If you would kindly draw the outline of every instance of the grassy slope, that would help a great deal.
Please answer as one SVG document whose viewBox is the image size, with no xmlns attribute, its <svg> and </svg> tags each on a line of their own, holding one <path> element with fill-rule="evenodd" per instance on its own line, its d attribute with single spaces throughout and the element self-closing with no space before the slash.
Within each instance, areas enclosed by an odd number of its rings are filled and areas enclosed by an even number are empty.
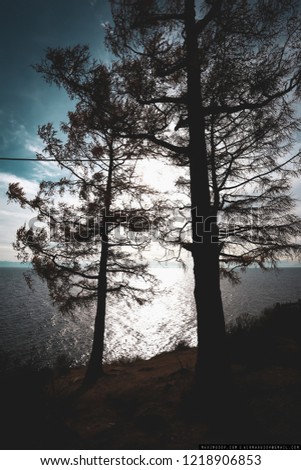
<svg viewBox="0 0 301 470">
<path fill-rule="evenodd" d="M 300 328 L 301 304 L 283 306 L 267 312 L 258 322 L 242 320 L 229 335 L 229 348 L 231 356 L 233 379 L 233 389 L 230 397 L 225 397 L 223 389 L 219 391 L 224 400 L 222 410 L 213 406 L 208 414 L 208 409 L 199 407 L 199 401 L 193 390 L 195 350 L 182 348 L 169 353 L 164 353 L 147 361 L 138 360 L 131 364 L 119 364 L 107 366 L 107 375 L 89 390 L 82 390 L 81 383 L 84 373 L 84 368 L 68 370 L 61 369 L 37 373 L 25 370 L 6 377 L 1 389 L 2 423 L 5 437 L 1 448 L 65 449 L 197 449 L 199 444 L 211 443 L 274 444 L 300 443 L 301 399 Z"/>
</svg>

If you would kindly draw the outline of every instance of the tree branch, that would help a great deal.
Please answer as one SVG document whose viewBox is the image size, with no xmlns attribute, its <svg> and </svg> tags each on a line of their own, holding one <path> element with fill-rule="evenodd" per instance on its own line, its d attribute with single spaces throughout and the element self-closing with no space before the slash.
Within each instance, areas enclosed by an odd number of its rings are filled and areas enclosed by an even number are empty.
<svg viewBox="0 0 301 470">
<path fill-rule="evenodd" d="M 184 20 L 184 14 L 178 13 L 179 14 L 173 13 L 168 14 L 166 13 L 161 13 L 163 14 L 152 15 L 151 18 L 152 20 L 159 21 L 165 21 L 180 20 Z"/>
<path fill-rule="evenodd" d="M 186 67 L 187 61 L 186 59 L 181 59 L 183 60 L 180 60 L 174 64 L 170 65 L 170 67 L 162 68 L 162 70 L 158 70 L 157 68 L 157 73 L 158 77 L 165 77 L 174 73 Z"/>
<path fill-rule="evenodd" d="M 186 97 L 182 96 L 183 97 L 164 96 L 160 96 L 160 97 L 153 98 L 148 100 L 138 100 L 139 103 L 144 105 L 153 104 L 163 103 L 180 104 L 185 104 L 186 102 Z"/>
<path fill-rule="evenodd" d="M 145 139 L 150 141 L 160 146 L 179 154 L 187 154 L 187 150 L 188 151 L 186 147 L 182 147 L 176 146 L 165 141 L 161 139 L 156 138 L 154 135 L 146 133 L 138 133 L 134 134 L 127 134 L 122 136 L 126 138 L 139 139 Z"/>
<path fill-rule="evenodd" d="M 246 179 L 241 183 L 228 187 L 224 188 L 219 188 L 226 191 L 235 189 L 239 187 L 243 186 L 259 178 L 261 178 L 268 175 L 273 173 L 282 168 L 291 162 L 301 154 L 301 152 L 299 152 L 293 156 L 281 164 L 280 164 L 265 172 L 254 176 L 248 179 Z"/>
<path fill-rule="evenodd" d="M 205 17 L 200 20 L 197 21 L 195 27 L 196 25 L 196 32 L 198 35 L 202 33 L 206 27 L 220 12 L 223 1 L 224 0 L 216 0 L 213 5 L 211 9 L 209 11 L 205 16 Z"/>
<path fill-rule="evenodd" d="M 229 105 L 225 104 L 221 105 L 203 106 L 203 112 L 204 116 L 220 114 L 230 114 L 235 113 L 246 110 L 254 110 L 262 108 L 268 105 L 273 101 L 286 95 L 292 91 L 300 84 L 301 80 L 301 70 L 291 78 L 288 85 L 282 90 L 272 95 L 265 95 L 266 99 L 260 102 L 251 103 L 246 101 L 236 105 Z"/>
</svg>

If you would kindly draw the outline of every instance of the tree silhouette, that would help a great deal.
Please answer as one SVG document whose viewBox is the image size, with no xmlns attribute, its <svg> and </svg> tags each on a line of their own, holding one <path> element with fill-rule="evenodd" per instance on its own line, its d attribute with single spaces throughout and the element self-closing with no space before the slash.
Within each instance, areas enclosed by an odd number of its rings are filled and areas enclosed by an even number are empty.
<svg viewBox="0 0 301 470">
<path fill-rule="evenodd" d="M 125 123 L 121 135 L 146 142 L 153 151 L 171 159 L 177 165 L 189 167 L 189 178 L 181 178 L 179 183 L 189 196 L 191 231 L 190 239 L 182 239 L 183 230 L 178 235 L 180 244 L 191 252 L 193 258 L 195 286 L 194 291 L 197 313 L 198 349 L 196 369 L 196 377 L 203 393 L 208 397 L 217 396 L 229 377 L 225 346 L 225 328 L 220 285 L 220 270 L 235 279 L 234 266 L 249 266 L 255 263 L 264 268 L 270 262 L 273 266 L 278 258 L 300 252 L 300 247 L 293 238 L 300 232 L 300 219 L 293 214 L 289 177 L 297 175 L 300 170 L 300 154 L 294 147 L 294 132 L 300 128 L 296 106 L 300 99 L 300 55 L 301 23 L 300 9 L 297 1 L 206 0 L 199 2 L 192 0 L 163 1 L 111 0 L 114 27 L 108 27 L 107 41 L 117 60 L 120 77 L 118 91 L 133 109 L 132 114 L 141 117 L 136 123 Z"/>
<path fill-rule="evenodd" d="M 141 145 L 117 136 L 127 113 L 126 108 L 114 93 L 113 74 L 107 67 L 90 59 L 88 48 L 84 45 L 71 48 L 48 50 L 44 61 L 36 68 L 47 80 L 65 88 L 70 97 L 77 100 L 75 111 L 69 112 L 68 122 L 61 125 L 61 138 L 50 123 L 39 128 L 39 134 L 45 145 L 43 153 L 38 155 L 40 160 L 54 159 L 65 174 L 57 181 L 43 181 L 35 198 L 30 200 L 18 183 L 10 184 L 8 194 L 10 200 L 16 201 L 23 207 L 31 207 L 37 214 L 37 221 L 44 223 L 44 227 L 37 223 L 28 229 L 25 225 L 18 230 L 15 247 L 21 260 L 31 262 L 36 273 L 46 280 L 52 298 L 62 312 L 73 312 L 75 308 L 88 309 L 97 301 L 93 343 L 85 379 L 86 383 L 92 383 L 103 374 L 103 356 L 107 297 L 113 296 L 121 301 L 144 303 L 151 298 L 156 279 L 148 273 L 147 264 L 143 259 L 142 252 L 149 239 L 139 232 L 148 229 L 141 226 L 141 218 L 149 221 L 152 191 L 140 182 L 135 170 L 137 159 L 141 157 Z"/>
</svg>

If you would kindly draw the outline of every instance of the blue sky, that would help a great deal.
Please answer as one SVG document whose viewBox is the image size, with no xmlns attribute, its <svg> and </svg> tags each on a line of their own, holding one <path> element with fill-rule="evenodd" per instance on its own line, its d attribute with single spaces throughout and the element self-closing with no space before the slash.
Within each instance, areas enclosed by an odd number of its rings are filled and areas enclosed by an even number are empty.
<svg viewBox="0 0 301 470">
<path fill-rule="evenodd" d="M 0 157 L 35 157 L 35 152 L 41 145 L 37 137 L 37 129 L 39 125 L 52 121 L 56 126 L 65 119 L 67 111 L 71 109 L 71 104 L 64 91 L 45 83 L 40 75 L 35 72 L 31 66 L 41 60 L 47 47 L 66 46 L 78 44 L 88 44 L 94 56 L 106 62 L 110 59 L 104 45 L 104 23 L 110 20 L 110 8 L 108 2 L 103 0 L 2 0 L 0 20 L 0 70 Z M 27 162 L 0 161 L 0 260 L 12 260 L 16 258 L 11 246 L 16 229 L 32 215 L 13 204 L 7 205 L 5 193 L 9 182 L 20 180 L 30 194 L 35 192 L 38 181 L 53 174 L 57 171 L 55 164 L 43 164 Z"/>
</svg>

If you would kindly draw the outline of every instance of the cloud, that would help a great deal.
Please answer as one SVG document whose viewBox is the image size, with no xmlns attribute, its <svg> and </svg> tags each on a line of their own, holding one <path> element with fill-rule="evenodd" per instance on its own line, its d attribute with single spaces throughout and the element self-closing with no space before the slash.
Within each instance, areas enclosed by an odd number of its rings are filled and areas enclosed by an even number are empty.
<svg viewBox="0 0 301 470">
<path fill-rule="evenodd" d="M 153 159 L 154 160 L 143 160 L 138 162 L 136 166 L 136 170 L 139 175 L 141 175 L 142 181 L 145 184 L 159 191 L 171 193 L 176 191 L 175 183 L 177 179 L 181 176 L 185 176 L 187 172 L 185 169 L 168 165 L 162 161 L 157 160 Z"/>
<path fill-rule="evenodd" d="M 35 196 L 39 188 L 39 182 L 34 179 L 32 180 L 21 177 L 11 173 L 0 172 L 0 261 L 17 261 L 17 253 L 13 250 L 12 243 L 14 242 L 17 229 L 25 224 L 28 226 L 31 219 L 36 218 L 36 213 L 29 208 L 23 209 L 15 202 L 8 203 L 7 192 L 9 183 L 19 182 L 21 187 L 24 189 L 27 197 L 32 198 Z M 40 169 L 44 177 L 48 167 L 49 167 L 48 173 L 53 175 L 52 163 L 48 162 L 42 162 L 38 164 L 44 167 Z M 64 201 L 71 204 L 74 203 L 74 196 L 68 194 L 64 196 Z M 62 176 L 62 172 L 60 170 L 60 176 Z M 36 178 L 36 173 L 33 178 Z"/>
<path fill-rule="evenodd" d="M 33 172 L 33 177 L 36 179 L 40 181 L 46 179 L 62 178 L 63 176 L 67 174 L 67 171 L 61 169 L 56 162 L 39 161 L 36 165 L 36 166 Z"/>
<path fill-rule="evenodd" d="M 43 151 L 43 147 L 37 143 L 32 139 L 27 139 L 25 142 L 25 148 L 31 152 L 37 154 L 35 153 L 40 153 Z"/>
<path fill-rule="evenodd" d="M 12 247 L 12 244 L 15 239 L 16 230 L 25 223 L 28 223 L 31 219 L 35 217 L 35 213 L 29 209 L 22 209 L 18 204 L 13 202 L 8 205 L 6 193 L 9 183 L 19 182 L 28 197 L 33 197 L 36 193 L 38 189 L 38 183 L 9 173 L 0 172 L 0 250 L 0 260 L 11 261 L 16 261 L 17 259 L 16 254 Z"/>
<path fill-rule="evenodd" d="M 44 149 L 43 141 L 35 134 L 30 133 L 24 124 L 18 122 L 15 118 L 12 117 L 8 120 L 9 126 L 4 129 L 0 138 L 0 146 L 1 152 L 5 157 L 8 151 L 9 152 L 9 156 L 19 158 L 35 158 L 37 153 L 43 154 L 43 147 Z M 55 162 L 40 162 L 36 164 L 34 162 L 31 167 L 32 171 L 31 175 L 33 180 L 51 179 L 62 174 L 62 171 Z M 25 184 L 29 180 L 24 180 Z M 0 113 L 0 120 L 1 118 L 1 111 Z"/>
<path fill-rule="evenodd" d="M 43 154 L 44 146 L 42 141 L 39 136 L 32 135 L 27 131 L 25 126 L 21 124 L 18 125 L 16 124 L 15 138 L 19 140 L 27 151 L 31 153 L 35 159 L 36 154 Z M 40 181 L 44 179 L 52 179 L 59 176 L 60 178 L 62 175 L 62 170 L 55 162 L 39 161 L 33 170 L 32 177 Z"/>
<path fill-rule="evenodd" d="M 22 154 L 13 156 L 22 157 L 29 152 L 31 153 L 42 152 L 42 142 L 36 134 L 32 135 L 24 124 L 19 122 L 13 117 L 8 118 L 10 119 L 5 119 L 6 116 L 0 112 L 1 141 L 0 146 L 2 152 L 22 152 Z"/>
<path fill-rule="evenodd" d="M 13 174 L 2 172 L 0 172 L 0 189 L 2 193 L 5 189 L 5 193 L 6 192 L 8 188 L 9 183 L 19 182 L 20 184 L 23 188 L 26 194 L 30 197 L 36 194 L 37 190 L 38 190 L 39 186 L 38 182 L 30 180 L 17 176 Z"/>
<path fill-rule="evenodd" d="M 23 143 L 27 141 L 30 137 L 30 135 L 27 130 L 24 124 L 18 123 L 13 117 L 8 120 L 8 124 L 9 126 L 5 131 L 5 146 L 8 147 L 12 146 L 12 144 L 21 144 L 23 147 Z"/>
</svg>

